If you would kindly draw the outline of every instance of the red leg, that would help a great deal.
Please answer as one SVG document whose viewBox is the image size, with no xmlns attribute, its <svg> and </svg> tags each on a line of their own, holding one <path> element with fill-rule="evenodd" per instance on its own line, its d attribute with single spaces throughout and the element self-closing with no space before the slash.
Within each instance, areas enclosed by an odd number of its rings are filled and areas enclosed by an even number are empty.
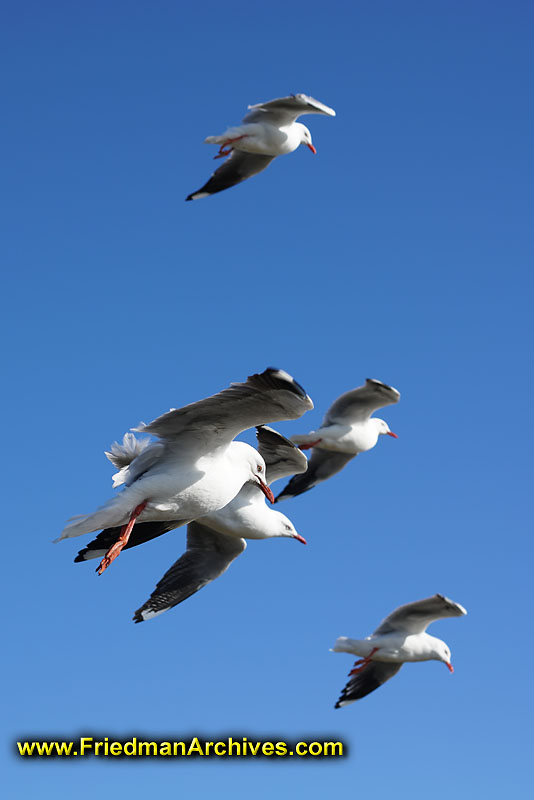
<svg viewBox="0 0 534 800">
<path fill-rule="evenodd" d="M 228 155 L 232 152 L 233 148 L 230 147 L 229 149 L 225 151 L 224 148 L 231 144 L 244 138 L 249 135 L 246 134 L 227 140 L 221 144 L 218 155 L 214 156 L 214 159 L 222 158 Z"/>
<path fill-rule="evenodd" d="M 349 676 L 356 674 L 362 671 L 370 662 L 374 653 L 378 651 L 379 647 L 374 647 L 368 656 L 361 660 L 355 662 L 354 667 L 349 673 Z"/>
<path fill-rule="evenodd" d="M 128 542 L 130 536 L 134 525 L 137 518 L 147 505 L 147 501 L 144 501 L 134 509 L 127 524 L 122 527 L 120 535 L 116 542 L 109 548 L 96 571 L 97 571 L 100 576 L 116 558 Z"/>
<path fill-rule="evenodd" d="M 323 439 L 319 439 L 317 440 L 312 442 L 299 445 L 299 449 L 302 451 L 310 449 L 319 444 L 322 440 Z"/>
<path fill-rule="evenodd" d="M 222 147 L 218 154 L 214 156 L 214 160 L 222 158 L 228 156 L 233 150 L 234 149 L 230 147 L 228 150 L 223 150 Z"/>
</svg>

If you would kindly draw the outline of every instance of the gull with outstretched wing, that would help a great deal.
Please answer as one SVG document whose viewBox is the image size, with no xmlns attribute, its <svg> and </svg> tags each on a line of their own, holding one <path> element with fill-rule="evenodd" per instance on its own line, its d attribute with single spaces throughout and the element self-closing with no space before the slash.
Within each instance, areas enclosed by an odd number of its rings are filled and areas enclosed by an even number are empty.
<svg viewBox="0 0 534 800">
<path fill-rule="evenodd" d="M 333 652 L 344 652 L 354 654 L 360 657 L 349 674 L 349 680 L 335 706 L 339 708 L 364 697 L 376 689 L 396 674 L 404 663 L 432 660 L 444 662 L 452 674 L 453 670 L 450 650 L 445 642 L 426 633 L 426 629 L 430 623 L 443 618 L 464 616 L 467 612 L 461 605 L 440 594 L 403 605 L 386 617 L 372 635 L 362 640 L 357 640 L 346 637 L 338 638 L 333 648 Z"/>
<path fill-rule="evenodd" d="M 220 145 L 220 149 L 215 158 L 230 157 L 213 174 L 204 186 L 187 196 L 186 201 L 201 199 L 231 187 L 262 171 L 278 156 L 291 153 L 304 143 L 315 155 L 316 152 L 309 129 L 304 125 L 296 121 L 299 116 L 306 114 L 318 114 L 335 116 L 335 111 L 317 100 L 304 94 L 296 94 L 251 106 L 241 125 L 230 128 L 220 135 L 207 137 L 205 143 Z"/>
<path fill-rule="evenodd" d="M 377 409 L 399 402 L 400 394 L 395 388 L 375 379 L 367 379 L 364 385 L 341 395 L 328 410 L 319 429 L 306 434 L 290 437 L 303 450 L 313 449 L 308 468 L 304 474 L 295 476 L 277 497 L 275 502 L 302 494 L 338 472 L 357 455 L 373 448 L 376 444 L 380 435 L 385 434 L 397 438 L 384 420 L 371 416 Z"/>
</svg>

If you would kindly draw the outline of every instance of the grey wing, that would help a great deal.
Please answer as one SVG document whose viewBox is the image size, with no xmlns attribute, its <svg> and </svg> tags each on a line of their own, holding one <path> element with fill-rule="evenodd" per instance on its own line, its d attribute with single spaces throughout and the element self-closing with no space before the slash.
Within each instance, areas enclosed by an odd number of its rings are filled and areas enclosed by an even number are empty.
<svg viewBox="0 0 534 800">
<path fill-rule="evenodd" d="M 286 476 L 305 472 L 308 467 L 308 461 L 304 453 L 292 442 L 273 429 L 267 426 L 257 426 L 256 431 L 258 443 L 258 449 L 266 464 L 266 476 L 268 485 L 277 480 Z"/>
<path fill-rule="evenodd" d="M 313 407 L 313 403 L 301 386 L 285 371 L 269 367 L 262 373 L 249 376 L 246 382 L 233 384 L 228 388 L 208 398 L 193 403 L 180 409 L 172 410 L 161 416 L 148 425 L 140 426 L 137 430 L 153 434 L 166 439 L 174 439 L 189 432 L 194 436 L 202 436 L 208 441 L 207 450 L 233 440 L 237 434 L 247 429 L 264 423 L 297 418 Z"/>
<path fill-rule="evenodd" d="M 334 707 L 339 708 L 364 697 L 378 688 L 384 683 L 391 678 L 400 670 L 402 663 L 391 663 L 371 661 L 364 669 L 352 676 L 342 691 L 340 697 Z"/>
<path fill-rule="evenodd" d="M 324 426 L 337 423 L 362 421 L 368 419 L 375 410 L 398 402 L 401 394 L 393 387 L 387 385 L 375 379 L 366 379 L 366 383 L 362 386 L 341 395 L 328 410 L 322 424 Z"/>
<path fill-rule="evenodd" d="M 210 528 L 197 522 L 193 522 L 188 525 L 187 534 L 187 550 L 162 577 L 151 596 L 135 613 L 133 619 L 137 623 L 149 619 L 179 604 L 225 572 L 235 558 L 245 550 L 247 544 L 244 540 L 213 532 Z"/>
<path fill-rule="evenodd" d="M 379 635 L 394 632 L 401 631 L 411 634 L 416 634 L 424 632 L 430 623 L 441 618 L 462 616 L 468 613 L 461 605 L 440 594 L 400 606 L 382 621 L 379 627 L 373 633 Z"/>
<path fill-rule="evenodd" d="M 275 156 L 250 153 L 237 150 L 233 150 L 228 158 L 212 175 L 204 186 L 186 197 L 186 201 L 190 201 L 214 194 L 229 188 L 259 173 L 269 165 Z"/>
<path fill-rule="evenodd" d="M 355 456 L 352 454 L 341 453 L 314 448 L 310 459 L 308 463 L 308 470 L 303 474 L 294 476 L 280 494 L 276 497 L 275 502 L 301 494 L 313 488 L 319 483 L 329 478 L 341 470 Z"/>
<path fill-rule="evenodd" d="M 332 116 L 336 115 L 334 110 L 310 96 L 303 94 L 296 94 L 249 106 L 249 111 L 242 121 L 246 123 L 265 122 L 278 125 L 292 124 L 300 115 L 309 114 L 320 114 Z"/>
</svg>

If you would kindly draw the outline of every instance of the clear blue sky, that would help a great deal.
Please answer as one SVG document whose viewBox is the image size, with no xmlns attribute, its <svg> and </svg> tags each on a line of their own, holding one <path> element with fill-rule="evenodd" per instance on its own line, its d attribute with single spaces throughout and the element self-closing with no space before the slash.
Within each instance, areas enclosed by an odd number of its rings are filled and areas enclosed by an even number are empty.
<svg viewBox="0 0 534 800">
<path fill-rule="evenodd" d="M 339 795 L 427 798 L 524 796 L 531 785 L 528 699 L 533 661 L 525 643 L 532 568 L 528 469 L 532 462 L 531 377 L 527 348 L 532 299 L 532 4 L 525 2 L 270 2 L 25 2 L 5 4 L 2 24 L 4 233 L 7 286 L 3 316 L 4 433 L 10 487 L 4 498 L 4 637 L 8 720 L 3 756 L 10 799 L 175 796 L 254 798 Z M 314 428 L 335 396 L 373 376 L 399 387 L 402 402 L 382 413 L 400 439 L 385 439 L 328 483 L 283 506 L 309 547 L 288 540 L 253 542 L 225 576 L 158 620 L 135 626 L 130 617 L 185 546 L 183 530 L 125 554 L 102 578 L 72 558 L 87 539 L 51 544 L 69 516 L 91 510 L 111 495 L 111 469 L 102 451 L 132 425 L 221 389 L 272 363 L 291 372 L 309 391 L 317 408 L 298 423 L 278 426 L 286 434 Z M 343 738 L 350 747 L 349 758 L 329 761 L 23 762 L 12 756 L 13 740 L 24 735 L 67 737 L 89 732 L 105 735 Z M 455 675 L 436 662 L 406 666 L 390 684 L 355 705 L 333 710 L 352 658 L 328 651 L 338 635 L 365 636 L 395 606 L 439 591 L 467 607 L 466 619 L 442 621 L 431 629 L 451 645 Z M 337 110 L 337 118 L 307 117 L 318 153 L 301 148 L 249 182 L 209 199 L 186 204 L 183 198 L 206 180 L 214 163 L 203 138 L 239 121 L 248 105 L 293 92 L 309 93 Z"/>
</svg>

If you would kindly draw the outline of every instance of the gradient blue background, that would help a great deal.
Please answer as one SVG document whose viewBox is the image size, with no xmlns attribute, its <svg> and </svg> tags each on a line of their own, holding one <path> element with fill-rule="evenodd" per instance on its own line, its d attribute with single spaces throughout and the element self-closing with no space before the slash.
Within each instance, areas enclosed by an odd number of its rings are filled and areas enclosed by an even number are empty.
<svg viewBox="0 0 534 800">
<path fill-rule="evenodd" d="M 531 785 L 528 700 L 533 663 L 527 640 L 532 558 L 529 500 L 532 432 L 528 321 L 532 308 L 532 3 L 515 1 L 303 3 L 51 2 L 3 3 L 3 211 L 7 286 L 3 316 L 4 450 L 9 488 L 4 498 L 3 628 L 7 731 L 3 753 L 9 798 L 66 798 L 174 796 L 257 798 L 340 795 L 427 798 L 524 796 Z M 132 425 L 225 387 L 273 363 L 291 372 L 311 393 L 317 409 L 296 423 L 277 426 L 286 434 L 315 428 L 335 396 L 373 376 L 400 388 L 401 403 L 382 412 L 399 439 L 381 441 L 328 484 L 281 506 L 309 542 L 255 541 L 222 578 L 156 621 L 134 626 L 130 617 L 185 546 L 183 530 L 127 553 L 100 579 L 89 565 L 71 563 L 86 538 L 51 545 L 69 516 L 91 510 L 110 496 L 112 470 L 102 451 Z M 341 738 L 351 751 L 344 760 L 22 761 L 13 756 L 13 741 L 24 736 L 70 738 L 80 733 L 156 737 Z M 436 662 L 407 666 L 388 685 L 357 704 L 333 710 L 353 659 L 328 652 L 337 635 L 365 636 L 393 607 L 440 591 L 468 607 L 467 618 L 436 623 L 431 630 L 451 645 L 455 675 Z M 337 118 L 307 117 L 318 155 L 301 148 L 240 187 L 192 204 L 183 200 L 210 176 L 213 151 L 202 140 L 239 121 L 248 105 L 293 92 L 308 92 L 337 110 Z"/>
</svg>

